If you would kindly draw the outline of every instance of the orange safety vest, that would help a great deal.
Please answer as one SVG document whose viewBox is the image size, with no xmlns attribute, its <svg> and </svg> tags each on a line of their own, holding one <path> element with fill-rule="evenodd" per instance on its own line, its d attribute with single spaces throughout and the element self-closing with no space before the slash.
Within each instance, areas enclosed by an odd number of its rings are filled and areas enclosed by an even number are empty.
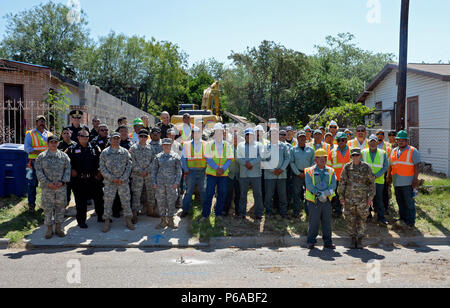
<svg viewBox="0 0 450 308">
<path fill-rule="evenodd" d="M 345 157 L 343 157 L 341 153 L 338 149 L 339 148 L 335 148 L 328 154 L 328 158 L 327 165 L 332 168 L 334 169 L 337 179 L 337 181 L 340 181 L 340 179 L 344 166 L 351 161 L 350 149 L 348 147 Z"/>
<path fill-rule="evenodd" d="M 36 129 L 29 131 L 26 132 L 26 135 L 30 135 L 32 144 L 33 151 L 45 151 L 48 149 L 48 145 L 46 141 L 42 138 L 41 134 L 38 133 Z M 31 160 L 35 160 L 38 156 L 38 154 L 29 154 L 28 158 Z M 48 137 L 52 136 L 51 132 L 47 132 Z"/>
<path fill-rule="evenodd" d="M 392 150 L 391 144 L 390 144 L 386 142 L 384 142 L 382 150 L 383 149 L 386 153 L 388 158 L 389 158 Z"/>
<path fill-rule="evenodd" d="M 392 171 L 392 175 L 407 176 L 414 176 L 415 167 L 413 161 L 413 153 L 416 149 L 410 145 L 409 148 L 406 150 L 398 157 L 398 153 L 399 147 L 392 151 L 391 158 Z"/>
<path fill-rule="evenodd" d="M 194 142 L 192 141 L 187 143 L 186 142 L 183 146 L 186 154 L 187 163 L 187 167 L 190 169 L 197 169 L 206 168 L 206 160 L 204 152 L 205 141 L 201 141 L 201 148 L 199 152 L 196 152 L 194 148 Z"/>
</svg>

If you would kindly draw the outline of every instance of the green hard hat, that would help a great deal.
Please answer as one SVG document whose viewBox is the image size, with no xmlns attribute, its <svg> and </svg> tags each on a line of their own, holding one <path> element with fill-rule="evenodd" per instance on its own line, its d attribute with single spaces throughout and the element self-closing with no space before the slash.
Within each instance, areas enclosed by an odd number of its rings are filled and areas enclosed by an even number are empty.
<svg viewBox="0 0 450 308">
<path fill-rule="evenodd" d="M 140 118 L 136 118 L 133 123 L 133 126 L 142 125 L 144 125 L 144 123 Z"/>
<path fill-rule="evenodd" d="M 343 132 L 339 132 L 336 136 L 336 140 L 341 139 L 348 139 L 348 136 Z"/>
<path fill-rule="evenodd" d="M 410 140 L 409 139 L 409 137 L 407 132 L 405 131 L 401 131 L 397 134 L 396 139 Z"/>
</svg>

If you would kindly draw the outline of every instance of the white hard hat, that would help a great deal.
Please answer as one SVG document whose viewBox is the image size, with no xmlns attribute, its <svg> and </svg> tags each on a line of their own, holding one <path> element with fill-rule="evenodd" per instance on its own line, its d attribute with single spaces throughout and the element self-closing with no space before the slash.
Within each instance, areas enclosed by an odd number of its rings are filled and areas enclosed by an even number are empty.
<svg viewBox="0 0 450 308">
<path fill-rule="evenodd" d="M 200 128 L 196 126 L 193 127 L 193 132 L 200 132 Z"/>
<path fill-rule="evenodd" d="M 216 123 L 214 126 L 214 131 L 220 130 L 224 130 L 223 124 L 221 123 Z"/>
<path fill-rule="evenodd" d="M 338 125 L 336 121 L 331 121 L 329 125 L 330 128 L 330 126 L 334 126 L 338 127 Z"/>
<path fill-rule="evenodd" d="M 264 128 L 260 125 L 259 125 L 255 127 L 255 131 L 260 131 L 264 132 Z"/>
</svg>

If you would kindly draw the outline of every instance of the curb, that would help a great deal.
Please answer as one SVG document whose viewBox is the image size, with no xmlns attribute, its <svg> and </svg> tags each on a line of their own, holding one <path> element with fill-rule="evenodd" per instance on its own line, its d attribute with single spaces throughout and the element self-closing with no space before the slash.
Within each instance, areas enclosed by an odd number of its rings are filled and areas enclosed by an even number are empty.
<svg viewBox="0 0 450 308">
<path fill-rule="evenodd" d="M 2 238 L 0 238 L 0 249 L 7 249 L 9 245 L 10 241 L 10 239 Z"/>
<path fill-rule="evenodd" d="M 247 249 L 267 247 L 297 247 L 306 246 L 307 239 L 305 236 L 301 237 L 293 237 L 286 236 L 282 237 L 250 237 L 234 238 L 228 237 L 212 238 L 209 243 L 211 248 L 219 249 L 232 248 L 238 248 Z M 368 238 L 364 239 L 364 245 L 369 246 L 374 246 L 383 247 L 384 245 L 391 246 L 395 244 L 408 247 L 429 246 L 450 246 L 450 237 L 409 237 L 405 238 Z M 333 237 L 333 243 L 338 246 L 348 246 L 350 242 L 350 237 Z M 322 239 L 317 238 L 318 245 L 323 245 Z"/>
</svg>

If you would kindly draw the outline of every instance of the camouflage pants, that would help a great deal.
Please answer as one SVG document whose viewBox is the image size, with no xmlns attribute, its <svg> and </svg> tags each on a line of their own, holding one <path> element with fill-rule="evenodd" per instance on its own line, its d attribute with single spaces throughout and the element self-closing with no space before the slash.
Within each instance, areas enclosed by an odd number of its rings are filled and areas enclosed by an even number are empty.
<svg viewBox="0 0 450 308">
<path fill-rule="evenodd" d="M 178 197 L 178 190 L 173 188 L 171 184 L 159 184 L 156 193 L 156 199 L 158 204 L 160 216 L 163 217 L 173 217 L 176 213 L 176 204 Z"/>
<path fill-rule="evenodd" d="M 366 228 L 366 221 L 369 214 L 369 207 L 366 202 L 362 201 L 360 202 L 355 202 L 349 203 L 347 202 L 345 206 L 344 213 L 345 219 L 347 223 L 348 232 L 351 237 L 364 237 Z"/>
<path fill-rule="evenodd" d="M 64 217 L 67 200 L 67 187 L 63 186 L 57 190 L 52 190 L 48 188 L 43 188 L 42 191 L 41 206 L 44 211 L 45 219 L 45 225 L 49 226 L 53 225 L 52 218 L 54 215 L 55 219 L 55 223 L 60 224 L 64 223 Z"/>
<path fill-rule="evenodd" d="M 153 187 L 151 174 L 147 177 L 133 176 L 131 177 L 132 203 L 132 209 L 136 211 L 140 211 L 143 209 L 143 205 L 141 201 L 141 197 L 144 191 L 146 195 L 146 199 L 150 206 L 155 206 L 155 195 Z"/>
<path fill-rule="evenodd" d="M 114 200 L 117 192 L 118 192 L 123 209 L 125 217 L 132 217 L 132 212 L 130 204 L 130 190 L 129 183 L 125 183 L 121 185 L 117 185 L 111 182 L 105 181 L 104 194 L 104 212 L 103 219 L 110 219 L 112 214 L 112 209 Z"/>
</svg>

